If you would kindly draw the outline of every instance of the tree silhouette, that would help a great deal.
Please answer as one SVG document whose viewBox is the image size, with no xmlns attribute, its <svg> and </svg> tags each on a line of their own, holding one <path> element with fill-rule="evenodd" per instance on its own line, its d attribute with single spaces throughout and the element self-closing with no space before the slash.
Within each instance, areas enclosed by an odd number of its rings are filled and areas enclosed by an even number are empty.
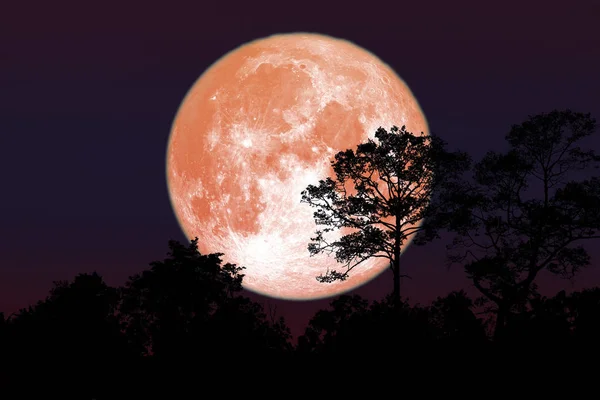
<svg viewBox="0 0 600 400">
<path fill-rule="evenodd" d="M 302 193 L 302 201 L 317 209 L 314 213 L 315 222 L 324 228 L 318 229 L 308 248 L 311 255 L 320 253 L 333 254 L 338 262 L 345 265 L 344 271 L 330 270 L 316 278 L 321 282 L 331 282 L 346 279 L 351 270 L 371 257 L 388 259 L 394 278 L 394 293 L 396 301 L 400 301 L 400 281 L 402 277 L 399 260 L 402 246 L 409 237 L 421 231 L 428 233 L 428 237 L 435 236 L 435 224 L 422 224 L 423 220 L 437 213 L 449 212 L 443 203 L 434 201 L 444 196 L 433 197 L 436 191 L 450 188 L 456 177 L 467 168 L 469 161 L 465 153 L 449 153 L 444 150 L 445 143 L 438 137 L 412 134 L 403 127 L 399 129 L 394 126 L 389 132 L 380 127 L 375 134 L 375 139 L 358 145 L 356 151 L 350 149 L 337 153 L 331 164 L 336 178 L 328 177 L 317 185 L 309 185 Z M 331 238 L 329 233 L 338 229 L 343 236 Z"/>
<path fill-rule="evenodd" d="M 455 216 L 457 236 L 449 248 L 453 251 L 449 259 L 454 262 L 467 261 L 465 270 L 485 299 L 494 303 L 496 340 L 500 338 L 510 314 L 527 306 L 528 297 L 536 291 L 535 279 L 542 270 L 565 277 L 571 277 L 589 262 L 588 252 L 577 243 L 585 239 L 599 238 L 600 224 L 600 180 L 596 177 L 578 181 L 572 180 L 572 172 L 584 170 L 600 159 L 593 151 L 583 151 L 578 143 L 595 131 L 595 121 L 590 115 L 565 110 L 532 116 L 522 124 L 513 126 L 506 138 L 510 146 L 506 153 L 489 152 L 475 167 L 474 181 L 469 190 L 455 193 L 455 202 L 464 206 Z"/>
<path fill-rule="evenodd" d="M 354 352 L 358 352 L 357 343 L 351 343 L 358 337 L 362 341 L 369 338 L 364 337 L 364 332 L 373 328 L 365 324 L 363 320 L 368 311 L 369 305 L 368 301 L 357 295 L 349 296 L 345 294 L 331 301 L 330 305 L 330 309 L 320 310 L 311 318 L 304 334 L 298 340 L 298 351 L 303 352 L 322 354 L 334 353 L 350 349 Z"/>
<path fill-rule="evenodd" d="M 129 336 L 146 348 L 146 353 L 164 361 L 169 360 L 218 357 L 226 355 L 239 355 L 261 351 L 282 351 L 290 349 L 289 341 L 290 333 L 282 319 L 270 322 L 259 305 L 240 295 L 242 288 L 243 268 L 229 263 L 222 265 L 220 253 L 205 255 L 199 254 L 196 237 L 187 247 L 176 241 L 169 241 L 170 252 L 165 260 L 151 263 L 151 269 L 130 278 L 123 291 L 121 313 Z"/>
<path fill-rule="evenodd" d="M 83 397 L 96 395 L 121 380 L 122 369 L 134 362 L 140 353 L 140 349 L 130 346 L 122 331 L 115 311 L 118 304 L 118 294 L 116 289 L 107 285 L 97 273 L 77 275 L 72 282 L 62 281 L 55 283 L 47 298 L 33 306 L 23 309 L 4 322 L 2 338 L 6 344 L 3 353 L 3 363 L 12 365 L 12 370 L 5 372 L 13 377 L 19 372 L 18 365 L 25 364 L 28 374 L 36 377 L 36 382 L 45 377 L 50 380 L 67 375 L 81 383 L 82 391 L 76 392 Z M 101 388 L 98 382 L 104 382 Z"/>
<path fill-rule="evenodd" d="M 483 344 L 487 339 L 484 327 L 481 320 L 473 313 L 474 303 L 462 289 L 461 290 L 452 292 L 445 297 L 438 297 L 432 304 L 429 310 L 430 316 L 430 323 L 436 328 L 439 341 L 453 345 L 469 346 Z"/>
<path fill-rule="evenodd" d="M 595 287 L 571 294 L 569 301 L 570 316 L 572 320 L 573 333 L 575 342 L 585 346 L 587 350 L 600 350 L 600 344 L 597 339 L 600 335 L 600 288 Z"/>
<path fill-rule="evenodd" d="M 435 339 L 434 327 L 429 322 L 429 316 L 428 309 L 419 305 L 411 306 L 406 302 L 397 303 L 393 295 L 389 295 L 380 301 L 375 301 L 370 304 L 367 300 L 357 295 L 343 295 L 331 301 L 329 309 L 320 310 L 311 318 L 304 334 L 298 338 L 297 351 L 302 354 L 313 354 L 325 356 L 349 356 L 354 358 L 358 355 L 365 356 L 370 355 L 378 357 L 382 355 L 389 356 L 402 353 L 405 357 L 410 353 L 414 354 L 425 351 L 429 348 Z"/>
<path fill-rule="evenodd" d="M 563 290 L 555 296 L 550 298 L 536 294 L 530 296 L 527 302 L 527 307 L 518 313 L 512 313 L 508 316 L 504 330 L 501 344 L 521 349 L 538 350 L 551 347 L 555 352 L 564 351 L 571 345 L 572 330 L 569 306 L 571 301 Z"/>
</svg>

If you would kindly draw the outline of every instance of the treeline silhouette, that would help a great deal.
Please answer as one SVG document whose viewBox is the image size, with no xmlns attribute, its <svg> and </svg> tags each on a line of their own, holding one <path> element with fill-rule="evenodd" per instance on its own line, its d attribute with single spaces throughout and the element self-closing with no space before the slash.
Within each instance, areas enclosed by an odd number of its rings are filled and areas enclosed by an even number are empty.
<svg viewBox="0 0 600 400">
<path fill-rule="evenodd" d="M 543 271 L 561 278 L 572 278 L 592 261 L 581 242 L 600 238 L 600 178 L 585 176 L 600 159 L 592 150 L 583 150 L 579 143 L 595 131 L 595 121 L 588 115 L 566 110 L 537 115 L 512 128 L 506 138 L 510 147 L 506 153 L 489 152 L 473 168 L 464 153 L 446 153 L 442 141 L 414 136 L 404 128 L 376 131 L 380 144 L 371 141 L 337 155 L 333 164 L 337 179 L 323 180 L 303 192 L 303 201 L 316 208 L 316 223 L 325 226 L 308 247 L 311 253 L 328 252 L 347 267 L 315 278 L 324 284 L 343 279 L 364 260 L 384 253 L 394 275 L 392 292 L 373 302 L 356 295 L 341 295 L 312 317 L 304 333 L 294 341 L 283 317 L 242 295 L 243 266 L 222 262 L 222 254 L 200 254 L 197 237 L 186 244 L 170 240 L 166 259 L 150 263 L 150 268 L 129 278 L 122 287 L 110 287 L 98 273 L 77 275 L 71 282 L 55 282 L 46 299 L 8 316 L 0 313 L 0 378 L 9 382 L 38 383 L 68 380 L 82 389 L 79 398 L 107 396 L 117 390 L 133 390 L 138 397 L 176 380 L 178 387 L 193 387 L 196 380 L 210 381 L 260 360 L 274 372 L 288 363 L 319 365 L 319 361 L 371 357 L 398 360 L 467 359 L 494 364 L 507 360 L 530 363 L 532 355 L 560 355 L 600 353 L 600 287 L 546 297 L 539 293 L 536 280 Z M 400 249 L 410 235 L 416 235 L 415 244 L 423 245 L 439 237 L 440 229 L 456 234 L 449 246 L 448 261 L 461 264 L 480 296 L 471 298 L 463 289 L 439 298 L 428 305 L 412 304 L 400 295 Z M 331 229 L 350 227 L 357 230 L 333 244 L 322 236 Z M 388 193 L 380 193 L 373 176 L 387 181 Z M 346 191 L 346 180 L 354 181 L 356 194 Z M 474 176 L 463 178 L 461 173 L 469 167 Z M 195 370 L 194 378 L 182 378 Z M 246 366 L 245 374 L 257 372 Z M 421 226 L 410 222 L 426 220 Z M 58 390 L 65 397 L 65 388 Z"/>
<path fill-rule="evenodd" d="M 588 352 L 598 350 L 600 333 L 600 287 L 567 294 L 564 290 L 552 297 L 533 296 L 520 313 L 513 313 L 507 320 L 505 333 L 500 340 L 490 335 L 494 321 L 491 315 L 479 312 L 476 303 L 463 291 L 455 291 L 426 305 L 412 305 L 404 298 L 398 308 L 392 294 L 372 302 L 357 295 L 342 295 L 332 300 L 328 308 L 318 311 L 311 319 L 304 333 L 294 343 L 283 317 L 278 317 L 241 294 L 242 268 L 222 263 L 219 254 L 202 255 L 198 252 L 196 238 L 187 245 L 174 241 L 169 242 L 170 253 L 165 260 L 151 263 L 151 268 L 130 278 L 123 287 L 111 287 L 96 273 L 77 275 L 71 282 L 56 282 L 45 299 L 10 316 L 0 315 L 0 350 L 4 379 L 30 379 L 68 377 L 87 393 L 97 396 L 111 389 L 135 386 L 137 393 L 145 388 L 136 387 L 164 381 L 175 371 L 207 367 L 219 369 L 221 364 L 275 360 L 314 362 L 325 358 L 390 357 L 397 354 L 408 360 L 431 355 L 451 355 L 464 358 L 467 354 L 494 354 L 497 360 L 519 349 L 551 351 L 553 355 L 579 348 Z"/>
</svg>

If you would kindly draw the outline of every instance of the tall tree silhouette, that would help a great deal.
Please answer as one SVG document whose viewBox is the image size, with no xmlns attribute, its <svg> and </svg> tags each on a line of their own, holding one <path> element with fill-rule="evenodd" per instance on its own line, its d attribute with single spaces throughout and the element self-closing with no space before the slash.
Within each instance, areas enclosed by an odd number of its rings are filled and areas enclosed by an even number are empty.
<svg viewBox="0 0 600 400">
<path fill-rule="evenodd" d="M 579 244 L 584 240 L 600 237 L 600 180 L 596 177 L 583 180 L 574 180 L 573 172 L 585 170 L 600 159 L 593 151 L 583 151 L 578 144 L 595 131 L 595 121 L 590 115 L 566 110 L 534 115 L 520 125 L 514 125 L 506 137 L 510 147 L 506 153 L 489 152 L 475 167 L 474 182 L 468 191 L 456 193 L 456 203 L 464 205 L 456 217 L 458 235 L 450 247 L 450 261 L 467 261 L 465 269 L 477 289 L 494 304 L 496 314 L 495 337 L 500 339 L 509 314 L 526 305 L 528 296 L 536 290 L 535 280 L 542 269 L 564 277 L 571 277 L 589 262 L 588 252 Z"/>
<path fill-rule="evenodd" d="M 277 351 L 289 349 L 289 331 L 282 319 L 270 323 L 259 304 L 239 295 L 242 288 L 243 268 L 229 263 L 222 265 L 220 253 L 204 255 L 197 250 L 197 237 L 186 246 L 176 241 L 170 241 L 168 257 L 162 261 L 153 262 L 150 269 L 130 278 L 123 291 L 121 314 L 130 336 L 146 347 L 147 353 L 163 360 L 230 355 L 269 350 Z"/>
<path fill-rule="evenodd" d="M 441 189 L 451 187 L 457 176 L 468 167 L 469 160 L 465 153 L 449 153 L 444 150 L 445 143 L 438 137 L 412 134 L 405 129 L 394 126 L 389 132 L 382 128 L 376 130 L 375 139 L 358 145 L 355 151 L 351 149 L 337 153 L 331 164 L 336 175 L 319 181 L 318 185 L 309 185 L 302 193 L 302 201 L 315 208 L 314 217 L 316 224 L 325 227 L 318 230 L 308 247 L 311 256 L 320 253 L 333 254 L 338 262 L 345 266 L 344 271 L 330 270 L 316 278 L 321 282 L 331 282 L 346 279 L 351 270 L 372 257 L 388 259 L 393 274 L 395 299 L 399 302 L 401 273 L 399 259 L 403 245 L 409 237 L 423 231 L 430 238 L 435 236 L 435 224 L 421 224 L 435 213 L 440 214 L 448 211 L 441 202 L 435 202 L 434 194 Z M 331 239 L 328 233 L 340 229 L 343 235 L 337 239 Z"/>
</svg>

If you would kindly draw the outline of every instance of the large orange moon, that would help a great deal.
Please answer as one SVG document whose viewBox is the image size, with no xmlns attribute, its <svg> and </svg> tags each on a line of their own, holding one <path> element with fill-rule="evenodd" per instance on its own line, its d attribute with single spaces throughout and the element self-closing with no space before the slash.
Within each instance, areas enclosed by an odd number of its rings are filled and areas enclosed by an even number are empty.
<svg viewBox="0 0 600 400">
<path fill-rule="evenodd" d="M 203 253 L 224 253 L 223 260 L 246 267 L 243 287 L 254 292 L 277 298 L 303 300 L 331 297 L 353 289 L 371 280 L 389 266 L 380 258 L 369 260 L 353 270 L 346 282 L 320 283 L 315 278 L 329 269 L 344 270 L 333 257 L 325 255 L 310 256 L 307 247 L 317 228 L 313 219 L 314 209 L 301 202 L 301 191 L 332 173 L 330 162 L 338 151 L 345 150 L 374 137 L 377 127 L 405 126 L 414 133 L 427 132 L 427 121 L 412 92 L 393 70 L 373 54 L 347 41 L 317 34 L 295 33 L 270 36 L 245 44 L 220 58 L 194 83 L 181 104 L 172 126 L 166 158 L 166 171 L 171 203 L 182 230 L 188 238 L 199 237 L 199 250 Z"/>
</svg>

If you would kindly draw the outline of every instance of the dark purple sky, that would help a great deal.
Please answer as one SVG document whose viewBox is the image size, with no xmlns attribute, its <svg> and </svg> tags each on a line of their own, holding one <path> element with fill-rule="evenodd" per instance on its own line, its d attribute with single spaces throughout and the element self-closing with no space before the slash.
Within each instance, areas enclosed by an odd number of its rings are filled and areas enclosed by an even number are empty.
<svg viewBox="0 0 600 400">
<path fill-rule="evenodd" d="M 186 92 L 202 72 L 225 53 L 251 40 L 277 33 L 303 31 L 321 33 L 347 39 L 371 51 L 396 70 L 414 92 L 427 117 L 431 129 L 451 144 L 480 157 L 486 150 L 503 148 L 506 130 L 530 114 L 564 108 L 591 113 L 600 120 L 600 2 L 593 0 L 504 1 L 500 2 L 463 1 L 365 2 L 353 7 L 350 2 L 316 1 L 290 2 L 278 1 L 264 2 L 196 1 L 193 6 L 175 1 L 149 2 L 10 2 L 0 10 L 0 166 L 2 173 L 0 240 L 0 310 L 12 312 L 44 297 L 54 280 L 71 279 L 76 273 L 97 270 L 110 284 L 121 285 L 128 276 L 148 267 L 148 262 L 165 257 L 168 239 L 185 240 L 171 209 L 165 179 L 165 153 L 171 122 Z M 444 240 L 424 248 L 410 247 L 401 262 L 414 279 L 403 286 L 404 294 L 423 304 L 454 289 L 469 287 L 460 268 L 445 269 Z M 295 333 L 300 333 L 308 318 L 329 301 L 295 302 L 267 300 L 289 319 Z M 377 299 L 391 289 L 391 277 L 386 272 L 356 292 Z M 574 288 L 600 284 L 600 269 L 594 267 L 577 277 Z M 549 292 L 572 284 L 550 280 L 545 285 Z M 594 265 L 600 263 L 600 251 L 592 251 Z M 597 138 L 589 143 L 600 151 L 600 142 Z"/>
</svg>

